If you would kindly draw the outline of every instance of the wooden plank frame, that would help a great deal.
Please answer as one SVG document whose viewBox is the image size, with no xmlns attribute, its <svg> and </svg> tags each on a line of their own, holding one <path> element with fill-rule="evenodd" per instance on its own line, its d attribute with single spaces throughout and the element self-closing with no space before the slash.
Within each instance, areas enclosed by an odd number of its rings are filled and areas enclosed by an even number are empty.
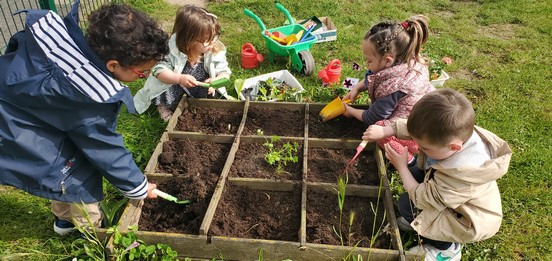
<svg viewBox="0 0 552 261">
<path fill-rule="evenodd" d="M 382 201 L 388 227 L 386 231 L 391 237 L 392 249 L 382 249 L 315 244 L 306 242 L 306 224 L 307 188 L 335 193 L 338 184 L 331 183 L 307 182 L 306 175 L 308 168 L 308 147 L 318 148 L 355 149 L 362 140 L 350 139 L 308 138 L 308 124 L 309 110 L 320 111 L 326 104 L 260 102 L 214 100 L 206 99 L 191 99 L 183 98 L 170 120 L 144 171 L 151 181 L 178 178 L 166 173 L 156 173 L 157 159 L 162 151 L 163 142 L 176 139 L 203 140 L 219 143 L 233 143 L 200 228 L 197 235 L 146 231 L 135 232 L 138 237 L 148 244 L 164 243 L 169 245 L 178 252 L 195 260 L 211 260 L 212 258 L 228 260 L 257 260 L 261 251 L 264 259 L 271 260 L 332 260 L 341 259 L 347 255 L 357 255 L 374 260 L 421 260 L 422 256 L 412 252 L 404 251 L 397 224 L 382 151 L 375 143 L 370 143 L 364 150 L 372 151 L 376 161 L 380 182 L 380 186 L 347 184 L 347 195 L 374 198 Z M 265 136 L 241 136 L 250 106 L 260 106 L 268 108 L 288 108 L 305 111 L 305 131 L 303 137 L 282 137 L 282 139 L 303 141 L 303 177 L 301 181 L 227 177 L 240 143 L 265 142 Z M 207 236 L 209 228 L 227 182 L 257 190 L 290 191 L 299 188 L 301 192 L 301 222 L 298 242 L 212 236 Z M 243 110 L 243 116 L 236 135 L 216 135 L 178 131 L 174 129 L 183 109 L 191 106 L 199 106 L 225 108 L 232 110 Z M 119 230 L 124 233 L 126 227 L 133 225 L 138 226 L 144 200 L 130 200 L 119 222 Z"/>
</svg>

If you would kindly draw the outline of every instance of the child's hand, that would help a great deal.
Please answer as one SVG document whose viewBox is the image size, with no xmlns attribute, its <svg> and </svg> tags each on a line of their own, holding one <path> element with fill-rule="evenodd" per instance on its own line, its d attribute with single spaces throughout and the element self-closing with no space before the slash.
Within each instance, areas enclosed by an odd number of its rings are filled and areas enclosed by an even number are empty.
<svg viewBox="0 0 552 261">
<path fill-rule="evenodd" d="M 156 189 L 157 185 L 153 183 L 149 183 L 148 181 L 148 187 L 147 198 L 157 198 L 157 195 L 154 193 L 153 192 L 154 189 Z"/>
<path fill-rule="evenodd" d="M 371 141 L 375 141 L 395 135 L 394 131 L 392 127 L 393 126 L 383 126 L 377 125 L 373 124 L 375 125 L 370 125 L 363 134 L 362 140 L 366 140 Z"/>
<path fill-rule="evenodd" d="M 355 103 L 354 102 L 361 91 L 362 90 L 364 89 L 364 80 L 361 80 L 341 99 L 343 100 L 350 99 L 351 103 Z"/>
<path fill-rule="evenodd" d="M 394 150 L 388 142 L 384 146 L 386 158 L 392 163 L 397 170 L 398 170 L 403 167 L 409 168 L 408 167 L 408 148 L 406 147 L 400 147 L 400 152 L 395 151 L 395 148 Z"/>
<path fill-rule="evenodd" d="M 209 87 L 208 90 L 208 95 L 210 95 L 214 97 L 216 92 L 216 91 L 213 87 Z"/>
<path fill-rule="evenodd" d="M 197 80 L 192 75 L 186 74 L 182 74 L 180 77 L 180 85 L 184 87 L 189 88 L 196 87 L 197 83 L 196 85 Z"/>
<path fill-rule="evenodd" d="M 346 94 L 342 99 L 343 100 L 351 99 L 349 100 L 351 101 L 349 102 L 354 103 L 355 99 L 358 95 L 358 90 L 355 88 L 354 88 Z"/>
<path fill-rule="evenodd" d="M 344 109 L 345 107 L 345 113 L 344 111 L 343 116 L 347 117 L 348 118 L 356 116 L 354 114 L 354 110 L 356 110 L 356 109 L 352 107 L 345 103 L 343 103 Z"/>
<path fill-rule="evenodd" d="M 382 139 L 386 137 L 385 135 L 384 128 L 383 126 L 375 125 L 370 125 L 363 134 L 362 138 L 363 140 L 367 140 L 371 142 L 376 141 Z"/>
</svg>

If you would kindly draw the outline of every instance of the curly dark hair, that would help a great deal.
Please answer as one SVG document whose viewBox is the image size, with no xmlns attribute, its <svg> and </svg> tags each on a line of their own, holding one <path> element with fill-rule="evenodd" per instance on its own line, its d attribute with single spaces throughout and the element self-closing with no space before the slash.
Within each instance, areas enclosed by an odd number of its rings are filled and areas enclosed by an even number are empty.
<svg viewBox="0 0 552 261">
<path fill-rule="evenodd" d="M 101 7 L 89 15 L 89 25 L 87 29 L 86 38 L 87 42 L 100 58 L 105 61 L 112 60 L 118 61 L 120 65 L 127 67 L 139 65 L 153 60 L 158 61 L 162 60 L 169 52 L 168 43 L 168 34 L 163 31 L 156 22 L 144 13 L 124 4 L 109 4 Z"/>
</svg>

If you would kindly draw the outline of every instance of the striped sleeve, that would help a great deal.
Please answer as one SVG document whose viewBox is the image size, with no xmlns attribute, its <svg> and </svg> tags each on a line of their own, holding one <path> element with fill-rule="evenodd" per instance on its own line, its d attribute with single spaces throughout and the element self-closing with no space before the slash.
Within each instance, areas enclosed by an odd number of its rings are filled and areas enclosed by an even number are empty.
<svg viewBox="0 0 552 261">
<path fill-rule="evenodd" d="M 32 34 L 46 56 L 62 70 L 65 76 L 72 85 L 85 95 L 98 102 L 105 102 L 125 87 L 122 84 L 105 73 L 98 68 L 90 61 L 86 57 L 71 38 L 61 18 L 56 14 L 51 11 L 29 27 Z"/>
<path fill-rule="evenodd" d="M 148 190 L 148 183 L 147 178 L 144 177 L 144 181 L 137 187 L 129 191 L 127 191 L 121 190 L 121 191 L 123 195 L 124 196 L 131 199 L 142 199 L 146 198 Z"/>
</svg>

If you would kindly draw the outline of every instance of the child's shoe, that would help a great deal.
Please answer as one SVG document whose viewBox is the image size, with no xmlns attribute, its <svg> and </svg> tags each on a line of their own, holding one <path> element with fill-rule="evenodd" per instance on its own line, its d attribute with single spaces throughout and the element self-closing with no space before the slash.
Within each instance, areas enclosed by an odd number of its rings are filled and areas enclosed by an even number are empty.
<svg viewBox="0 0 552 261">
<path fill-rule="evenodd" d="M 403 231 L 414 231 L 410 224 L 405 218 L 401 216 L 402 217 L 397 218 L 397 221 L 399 229 Z"/>
<path fill-rule="evenodd" d="M 425 260 L 432 261 L 461 261 L 461 250 L 463 245 L 459 243 L 453 243 L 449 248 L 445 250 L 441 250 L 436 248 L 431 245 L 427 244 L 420 245 L 410 248 L 409 251 L 418 252 L 425 252 Z"/>
<path fill-rule="evenodd" d="M 56 220 L 53 227 L 55 232 L 60 235 L 63 236 L 64 236 L 74 231 L 75 229 L 75 225 L 71 222 L 66 220 L 58 219 L 56 216 Z"/>
<path fill-rule="evenodd" d="M 161 118 L 166 122 L 168 122 L 171 117 L 173 113 L 167 106 L 162 105 L 158 105 L 157 108 L 157 109 L 159 113 Z"/>
</svg>

